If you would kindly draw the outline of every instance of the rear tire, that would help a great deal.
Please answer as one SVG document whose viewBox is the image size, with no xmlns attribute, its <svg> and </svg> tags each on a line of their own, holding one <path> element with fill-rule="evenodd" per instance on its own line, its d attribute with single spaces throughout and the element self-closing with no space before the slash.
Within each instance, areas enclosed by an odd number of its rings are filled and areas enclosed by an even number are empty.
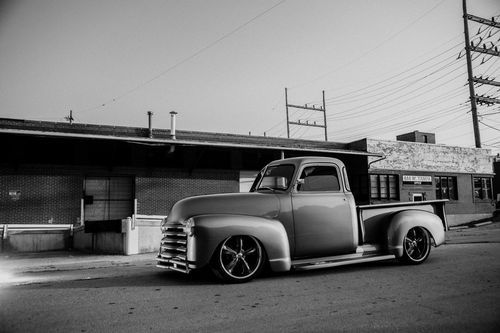
<svg viewBox="0 0 500 333">
<path fill-rule="evenodd" d="M 431 247 L 431 240 L 429 234 L 427 230 L 421 227 L 412 227 L 405 236 L 403 240 L 403 252 L 402 261 L 408 264 L 412 264 L 414 265 L 423 263 L 426 260 L 430 253 Z"/>
<path fill-rule="evenodd" d="M 212 261 L 212 268 L 216 276 L 229 283 L 241 283 L 249 281 L 258 276 L 261 272 L 263 268 L 265 260 L 265 254 L 261 245 L 257 239 L 251 236 L 242 235 L 238 236 L 231 236 L 224 240 L 217 250 Z"/>
</svg>

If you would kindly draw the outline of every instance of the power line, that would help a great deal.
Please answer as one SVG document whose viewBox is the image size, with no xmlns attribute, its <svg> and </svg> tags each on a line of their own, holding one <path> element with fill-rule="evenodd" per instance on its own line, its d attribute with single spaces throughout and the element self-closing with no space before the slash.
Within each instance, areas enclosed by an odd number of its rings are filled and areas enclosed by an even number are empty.
<svg viewBox="0 0 500 333">
<path fill-rule="evenodd" d="M 387 100 L 385 102 L 372 106 L 373 103 L 367 103 L 360 106 L 353 107 L 338 113 L 329 117 L 328 119 L 351 119 L 369 113 L 375 113 L 374 108 L 376 110 L 382 107 L 395 102 L 398 102 L 398 104 L 404 103 L 418 98 L 426 94 L 435 90 L 435 87 L 427 85 L 423 85 L 419 87 L 409 91 L 403 94 Z M 451 74 L 460 68 L 454 70 L 445 74 L 435 81 L 433 82 L 437 82 Z M 368 105 L 369 107 L 353 113 L 349 112 L 354 111 L 362 107 L 367 107 Z M 413 94 L 416 92 L 425 88 L 429 88 L 418 94 Z M 452 79 L 453 80 L 462 77 L 463 73 L 459 73 L 461 74 L 457 76 Z M 408 96 L 412 96 L 408 99 L 400 100 Z M 338 116 L 345 114 L 348 113 L 350 114 L 342 117 Z M 379 101 L 380 99 L 375 100 Z"/>
<path fill-rule="evenodd" d="M 483 121 L 481 120 L 479 120 L 480 123 L 489 128 L 500 132 L 500 129 L 497 128 L 487 124 Z"/>
<path fill-rule="evenodd" d="M 375 83 L 362 88 L 358 89 L 352 91 L 338 96 L 332 97 L 327 99 L 327 102 L 335 102 L 335 103 L 340 100 L 345 100 L 347 96 L 349 99 L 354 98 L 389 87 L 407 79 L 419 74 L 440 64 L 450 59 L 456 60 L 456 56 L 449 57 L 438 62 L 415 73 L 411 73 L 411 71 L 447 53 L 451 50 L 455 50 L 458 45 L 455 45 L 454 47 L 447 50 L 442 53 L 431 58 L 419 64 L 405 70 L 384 80 Z M 404 74 L 409 74 L 398 80 L 383 86 L 370 90 L 368 89 L 383 83 L 387 82 Z M 330 103 L 328 103 L 328 105 L 333 105 Z"/>
<path fill-rule="evenodd" d="M 399 115 L 392 114 L 387 116 L 391 119 L 388 123 L 384 118 L 374 122 L 372 121 L 369 122 L 368 126 L 355 126 L 351 128 L 347 128 L 336 133 L 338 135 L 342 137 L 342 135 L 347 134 L 352 135 L 357 132 L 366 133 L 374 133 L 378 132 L 391 130 L 396 129 L 403 125 L 412 126 L 416 125 L 416 122 L 422 120 L 438 119 L 449 115 L 454 114 L 458 111 L 463 110 L 463 106 L 458 106 L 452 107 L 445 107 L 441 109 L 437 110 L 430 114 L 423 116 L 417 114 L 415 117 L 408 119 L 405 111 L 399 112 Z"/>
<path fill-rule="evenodd" d="M 433 75 L 437 74 L 441 71 L 456 64 L 459 65 L 454 61 L 452 61 L 443 66 L 436 70 L 410 82 L 403 86 L 401 86 L 394 91 L 390 90 L 385 91 L 370 97 L 380 97 L 374 101 L 358 106 L 341 111 L 334 114 L 329 117 L 330 119 L 334 117 L 336 118 L 340 115 L 353 111 L 360 107 L 369 106 L 375 102 L 383 99 L 389 95 L 394 95 L 395 92 L 401 91 L 405 88 L 409 87 L 430 77 Z M 462 67 L 458 67 L 440 77 L 438 80 L 443 78 L 460 69 Z M 334 103 L 327 103 L 328 106 L 339 105 Z M 410 93 L 419 90 L 424 87 L 420 87 L 410 92 Z M 453 78 L 452 80 L 458 79 L 461 75 Z M 416 74 L 413 74 L 409 76 L 410 78 Z M 357 102 L 361 99 L 356 99 Z M 429 67 L 432 68 L 433 66 Z M 421 73 L 422 71 L 418 72 Z M 391 84 L 386 87 L 391 85 Z"/>
<path fill-rule="evenodd" d="M 386 116 L 378 117 L 375 121 L 368 119 L 369 123 L 371 127 L 379 123 L 385 123 L 388 121 L 394 120 L 400 117 L 401 114 L 406 115 L 409 113 L 414 115 L 421 110 L 428 109 L 430 105 L 436 106 L 442 104 L 446 103 L 453 98 L 457 97 L 463 94 L 462 90 L 457 92 L 455 87 L 453 90 L 448 91 L 431 99 L 425 101 L 421 103 L 405 108 L 399 108 L 391 112 L 387 113 L 388 109 L 382 109 L 376 112 L 386 112 Z M 440 110 L 446 110 L 451 107 L 448 106 Z M 460 107 L 466 106 L 463 103 L 458 105 Z M 355 128 L 343 130 L 346 131 L 351 131 Z M 343 131 L 342 130 L 336 133 L 339 134 Z M 451 93 L 456 90 L 454 94 Z"/>
<path fill-rule="evenodd" d="M 319 76 L 307 82 L 293 86 L 292 89 L 301 86 L 309 84 L 325 77 L 334 73 L 355 63 L 381 47 L 398 36 L 405 31 L 411 27 L 433 11 L 441 5 L 445 0 L 443 0 L 419 16 L 403 28 L 384 40 L 376 46 L 367 51 L 358 57 L 347 63 L 342 66 L 338 67 Z"/>
<path fill-rule="evenodd" d="M 462 109 L 459 107 L 452 109 L 447 108 L 443 111 L 424 116 L 424 117 L 420 116 L 412 121 L 407 120 L 409 119 L 404 119 L 398 122 L 393 122 L 385 126 L 380 127 L 378 126 L 370 128 L 363 128 L 362 131 L 363 135 L 368 136 L 366 135 L 378 133 L 383 131 L 386 132 L 391 131 L 396 129 L 401 130 L 407 128 L 414 128 L 415 126 L 423 124 L 430 121 L 434 121 L 443 117 L 453 114 Z M 351 129 L 350 135 L 344 136 L 340 135 L 344 139 L 349 139 L 359 137 L 359 134 L 353 134 L 353 131 Z"/>
<path fill-rule="evenodd" d="M 386 79 L 367 86 L 363 88 L 354 90 L 328 99 L 328 106 L 351 103 L 355 97 L 357 101 L 371 98 L 371 103 L 364 104 L 360 107 L 366 107 L 366 109 L 359 111 L 359 104 L 357 107 L 342 111 L 340 115 L 344 114 L 351 111 L 358 111 L 340 118 L 338 113 L 327 118 L 333 120 L 341 120 L 350 119 L 366 115 L 368 113 L 372 114 L 378 112 L 387 111 L 387 108 L 382 109 L 383 106 L 393 103 L 424 88 L 420 87 L 412 90 L 401 96 L 397 96 L 391 100 L 381 104 L 368 108 L 376 102 L 392 96 L 397 92 L 402 92 L 419 82 L 423 82 L 434 74 L 438 73 L 454 65 L 456 61 L 449 62 L 445 65 L 425 76 L 399 87 L 394 91 L 387 90 L 369 97 L 367 94 L 377 92 L 395 85 L 400 82 L 410 78 L 415 77 L 416 73 L 411 73 L 411 71 L 441 57 L 451 51 L 458 52 L 457 47 L 463 44 L 460 43 L 407 70 L 392 76 Z M 432 64 L 417 72 L 419 74 L 446 62 L 451 58 L 442 59 L 436 63 Z M 489 28 L 479 32 L 475 36 L 483 36 L 483 39 L 489 35 L 491 29 Z M 417 104 L 422 107 L 431 103 L 440 97 L 429 99 L 423 103 Z M 460 91 L 452 96 L 446 95 L 441 96 L 443 99 L 461 95 L 463 91 Z M 444 75 L 448 75 L 461 69 L 456 67 L 453 71 L 449 71 Z M 477 68 L 492 59 L 488 59 L 487 61 L 480 64 L 475 64 L 473 68 Z M 489 64 L 487 71 L 493 67 L 497 60 L 496 58 L 494 62 Z M 480 58 L 482 54 L 477 54 L 472 61 L 474 61 Z M 404 75 L 405 77 L 394 82 L 389 82 Z M 430 85 L 437 85 L 439 80 L 434 80 Z M 392 113 L 383 118 L 387 118 L 394 117 Z M 403 103 L 414 99 L 414 97 L 397 104 Z M 460 108 L 464 110 L 465 106 L 461 104 Z M 461 75 L 450 80 L 457 80 Z M 380 87 L 380 85 L 387 82 L 389 83 Z M 373 98 L 378 98 L 374 102 Z M 444 115 L 444 117 L 449 117 L 449 115 Z M 410 111 L 414 112 L 415 108 Z M 455 40 L 456 37 L 450 40 Z M 424 95 L 420 94 L 417 97 Z M 396 106 L 392 105 L 389 108 Z M 466 116 L 464 114 L 460 117 Z M 441 125 L 436 127 L 438 129 Z"/>
<path fill-rule="evenodd" d="M 105 106 L 110 103 L 113 103 L 122 98 L 134 92 L 156 80 L 165 75 L 196 57 L 208 50 L 212 48 L 224 40 L 235 34 L 250 24 L 282 4 L 288 0 L 282 0 L 277 3 L 256 15 L 251 18 L 238 26 L 234 29 L 215 40 L 186 57 L 174 64 L 150 79 L 143 82 L 131 89 L 101 104 L 101 105 L 82 110 L 79 112 L 84 112 L 97 109 Z"/>
<path fill-rule="evenodd" d="M 451 52 L 458 52 L 457 47 L 462 46 L 462 42 L 456 44 L 442 52 L 412 67 L 381 81 L 376 82 L 362 88 L 353 90 L 349 92 L 327 99 L 329 107 L 330 106 L 349 103 L 355 98 L 358 100 L 390 95 L 395 92 L 388 91 L 382 92 L 373 96 L 368 96 L 367 94 L 376 92 L 395 85 L 398 83 L 439 65 L 449 60 L 450 58 L 443 59 L 420 70 L 416 73 L 411 73 L 411 71 L 420 67 Z M 492 27 L 490 27 L 482 31 L 481 30 L 477 33 L 475 38 L 479 38 L 483 35 L 483 39 L 493 37 L 496 33 L 490 33 Z M 445 45 L 461 37 L 461 33 L 455 37 L 442 44 Z M 339 120 L 338 113 L 327 118 L 331 119 Z M 486 69 L 487 73 L 496 63 L 497 59 Z M 394 82 L 389 81 L 404 75 L 404 77 Z M 362 115 L 358 112 L 349 118 L 353 118 Z M 479 54 L 475 56 L 473 60 L 479 59 L 481 55 Z M 478 65 L 474 65 L 474 68 L 485 64 L 482 63 Z M 381 86 L 380 85 L 387 82 L 390 82 L 388 84 Z M 404 86 L 408 87 L 413 84 L 407 84 Z M 418 105 L 430 104 L 426 102 Z M 454 62 L 448 63 L 451 67 Z M 398 91 L 405 90 L 400 87 Z M 451 96 L 443 96 L 443 98 L 448 98 Z M 435 98 L 428 101 L 430 102 L 437 99 Z M 462 94 L 463 93 L 461 92 L 453 96 Z M 368 111 L 373 112 L 373 108 Z M 311 103 L 315 103 L 318 101 L 313 101 Z M 458 79 L 458 77 L 453 79 L 453 80 Z M 312 119 L 309 116 L 308 119 Z"/>
</svg>

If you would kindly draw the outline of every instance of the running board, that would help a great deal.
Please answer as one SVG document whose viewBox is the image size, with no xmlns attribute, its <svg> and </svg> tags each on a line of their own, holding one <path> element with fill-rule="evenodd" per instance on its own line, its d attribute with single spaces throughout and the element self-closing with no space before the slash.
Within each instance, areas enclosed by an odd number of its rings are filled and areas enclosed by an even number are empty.
<svg viewBox="0 0 500 333">
<path fill-rule="evenodd" d="M 340 266 L 361 263 L 394 259 L 397 257 L 394 255 L 372 255 L 370 256 L 354 256 L 350 259 L 346 258 L 337 258 L 333 257 L 328 260 L 324 260 L 325 258 L 318 258 L 313 261 L 310 259 L 306 262 L 305 260 L 295 261 L 292 262 L 292 269 L 297 270 L 307 270 L 323 268 Z"/>
</svg>

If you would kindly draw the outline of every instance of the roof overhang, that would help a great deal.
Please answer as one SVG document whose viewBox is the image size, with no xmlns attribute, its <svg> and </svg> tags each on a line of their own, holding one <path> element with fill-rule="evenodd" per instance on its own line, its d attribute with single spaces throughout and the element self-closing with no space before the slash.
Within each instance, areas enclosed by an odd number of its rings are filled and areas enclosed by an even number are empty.
<svg viewBox="0 0 500 333">
<path fill-rule="evenodd" d="M 158 146 L 162 145 L 169 146 L 205 146 L 210 147 L 233 148 L 262 149 L 284 151 L 296 151 L 317 153 L 336 154 L 353 155 L 383 157 L 383 155 L 375 153 L 353 150 L 316 148 L 312 147 L 299 147 L 275 145 L 262 145 L 242 143 L 215 142 L 210 141 L 158 138 L 143 138 L 124 136 L 120 136 L 74 133 L 29 130 L 11 129 L 0 129 L 0 133 L 7 134 L 64 138 L 70 138 L 96 140 L 110 140 L 123 141 L 131 143 Z"/>
</svg>

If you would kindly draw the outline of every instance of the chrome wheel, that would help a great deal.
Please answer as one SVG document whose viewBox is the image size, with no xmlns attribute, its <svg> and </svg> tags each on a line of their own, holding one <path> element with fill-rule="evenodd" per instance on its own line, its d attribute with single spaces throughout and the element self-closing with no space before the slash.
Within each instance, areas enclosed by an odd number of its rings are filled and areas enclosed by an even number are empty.
<svg viewBox="0 0 500 333">
<path fill-rule="evenodd" d="M 404 238 L 403 243 L 403 260 L 411 264 L 418 264 L 423 262 L 428 256 L 430 252 L 431 245 L 430 238 L 428 232 L 424 228 L 420 227 L 415 227 L 410 229 Z"/>
<path fill-rule="evenodd" d="M 257 276 L 260 272 L 263 265 L 264 257 L 262 248 L 259 242 L 252 236 L 233 236 L 226 239 L 221 245 L 218 251 L 216 266 L 216 268 L 220 276 L 225 280 L 231 282 L 245 282 Z"/>
</svg>

